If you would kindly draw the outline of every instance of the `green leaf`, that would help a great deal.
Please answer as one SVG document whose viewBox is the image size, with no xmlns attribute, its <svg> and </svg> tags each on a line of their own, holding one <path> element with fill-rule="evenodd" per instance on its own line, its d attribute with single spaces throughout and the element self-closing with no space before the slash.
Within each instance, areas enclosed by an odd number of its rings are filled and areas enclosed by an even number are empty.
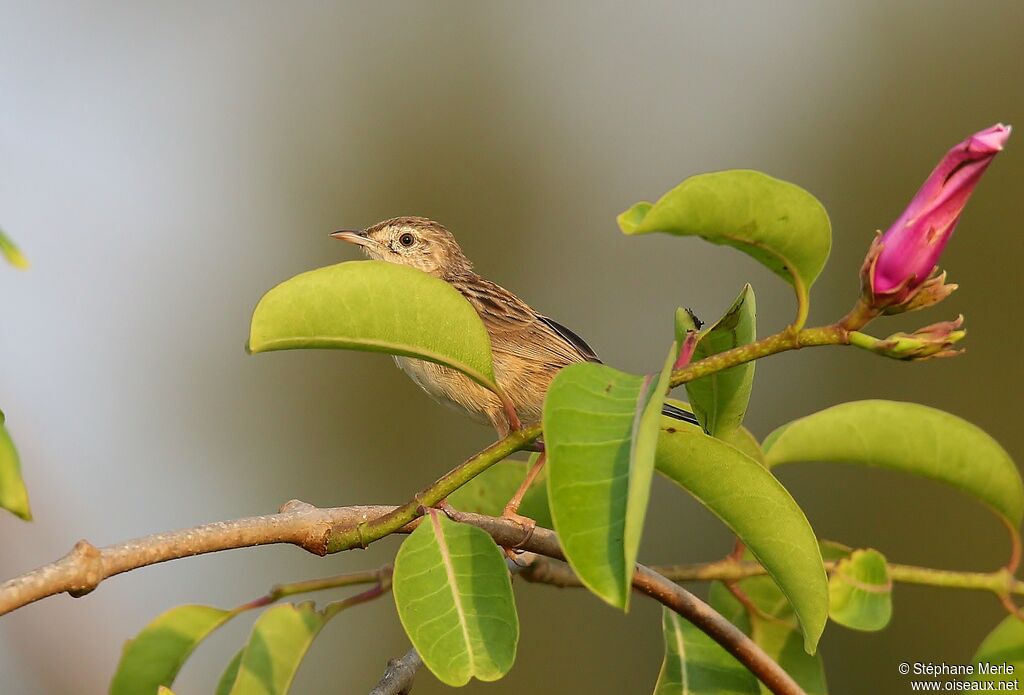
<svg viewBox="0 0 1024 695">
<path fill-rule="evenodd" d="M 627 610 L 632 580 L 649 495 L 664 396 L 678 347 L 674 345 L 660 374 L 641 377 L 624 373 L 607 366 L 593 363 L 572 364 L 559 371 L 549 388 L 544 405 L 543 430 L 548 462 L 548 494 L 552 517 L 567 559 L 584 585 L 612 606 Z"/>
<path fill-rule="evenodd" d="M 765 439 L 763 446 L 769 467 L 794 462 L 831 462 L 867 465 L 910 473 L 946 483 L 978 499 L 1004 518 L 1014 530 L 1019 526 L 1024 512 L 1024 489 L 1019 472 L 1009 455 L 992 437 L 976 426 L 951 414 L 918 404 L 880 400 L 867 400 L 838 405 L 794 421 L 776 430 Z"/>
<path fill-rule="evenodd" d="M 1004 683 L 1016 682 L 1016 687 L 1002 692 L 1020 692 L 1021 674 L 1024 670 L 1024 621 L 1010 614 L 984 639 L 971 661 L 979 668 L 983 665 L 989 673 L 972 675 L 971 680 Z M 1012 667 L 1012 673 L 997 674 L 991 668 L 1005 665 Z"/>
<path fill-rule="evenodd" d="M 462 511 L 494 516 L 500 516 L 510 498 L 514 495 L 529 469 L 536 461 L 539 454 L 533 454 L 528 462 L 505 460 L 494 465 L 448 496 L 447 500 L 455 508 Z M 545 467 L 540 473 L 525 495 L 519 509 L 520 514 L 532 519 L 540 526 L 546 528 L 553 528 L 548 504 Z"/>
<path fill-rule="evenodd" d="M 698 320 L 690 309 L 681 307 L 676 309 L 674 326 L 676 343 L 682 346 L 688 333 L 699 331 Z"/>
<path fill-rule="evenodd" d="M 686 384 L 686 390 L 694 412 L 707 433 L 720 438 L 737 429 L 742 423 L 747 407 L 751 391 L 756 362 L 751 361 L 695 380 Z M 747 284 L 724 316 L 702 334 L 696 346 L 692 362 L 753 342 L 756 337 L 755 327 L 756 305 L 752 287 Z"/>
<path fill-rule="evenodd" d="M 241 659 L 244 652 L 244 648 L 239 650 L 228 664 L 220 678 L 214 695 L 229 695 L 237 677 L 240 666 Z"/>
<path fill-rule="evenodd" d="M 722 647 L 694 625 L 671 610 L 663 609 L 663 628 L 665 644 L 665 654 L 654 695 L 756 695 L 760 692 L 756 678 L 741 664 Z"/>
<path fill-rule="evenodd" d="M 876 631 L 884 629 L 889 623 L 892 613 L 892 585 L 885 557 L 875 549 L 855 550 L 849 558 L 840 560 L 832 572 L 829 583 L 830 601 L 830 617 L 835 622 L 849 628 L 864 631 Z"/>
<path fill-rule="evenodd" d="M 804 646 L 809 653 L 813 653 L 827 621 L 829 603 L 828 584 L 817 539 L 803 512 L 787 491 L 766 468 L 734 447 L 693 428 L 666 426 L 659 441 L 657 460 L 657 470 L 684 488 L 724 522 L 742 541 L 775 581 L 794 609 L 804 633 Z"/>
<path fill-rule="evenodd" d="M 5 426 L 0 423 L 0 506 L 27 521 L 32 519 L 27 490 L 21 475 L 19 456 L 12 440 Z"/>
<path fill-rule="evenodd" d="M 119 664 L 110 686 L 110 695 L 151 695 L 160 685 L 171 686 L 180 669 L 199 643 L 234 615 L 232 611 L 199 605 L 185 605 L 168 610 L 147 625 L 136 637 L 125 644 Z"/>
<path fill-rule="evenodd" d="M 435 510 L 430 510 L 421 524 L 403 543 L 396 557 L 393 578 L 393 591 L 399 616 L 408 636 L 424 662 L 439 680 L 451 686 L 464 686 L 473 676 L 485 682 L 498 680 L 510 670 L 514 662 L 519 634 L 519 627 L 509 573 L 501 552 L 487 533 L 475 527 L 454 522 Z"/>
<path fill-rule="evenodd" d="M 802 647 L 802 638 L 793 621 L 793 615 L 789 604 L 779 591 L 778 587 L 767 577 L 754 577 L 737 582 L 738 587 L 768 618 L 751 613 L 737 600 L 721 582 L 712 582 L 709 594 L 709 602 L 712 607 L 744 631 L 803 688 L 807 695 L 827 695 L 824 666 L 820 653 L 810 655 Z M 763 684 L 759 683 L 760 692 L 766 695 L 771 693 Z"/>
<path fill-rule="evenodd" d="M 314 609 L 312 601 L 299 604 L 281 604 L 265 610 L 256 621 L 239 661 L 238 670 L 230 691 L 230 695 L 280 695 L 287 692 L 303 658 L 312 642 L 325 623 L 325 617 Z"/>
<path fill-rule="evenodd" d="M 27 269 L 29 266 L 29 262 L 10 238 L 0 228 L 0 252 L 7 260 L 11 264 L 15 267 L 21 269 Z"/>
<path fill-rule="evenodd" d="M 756 461 L 761 465 L 766 467 L 764 454 L 757 439 L 749 430 L 742 426 L 725 433 L 719 438 L 738 449 L 743 453 Z"/>
<path fill-rule="evenodd" d="M 799 296 L 805 300 L 811 286 L 823 268 L 831 248 L 831 229 L 826 210 L 814 196 L 796 185 L 751 170 L 730 170 L 699 175 L 687 179 L 655 203 L 640 202 L 617 217 L 622 232 L 630 235 L 654 232 L 664 232 L 684 236 L 699 236 L 710 242 L 734 247 L 750 255 L 794 286 Z"/>
<path fill-rule="evenodd" d="M 278 285 L 263 296 L 253 313 L 248 348 L 253 353 L 289 349 L 312 348 L 345 349 L 380 352 L 423 359 L 457 369 L 486 387 L 496 390 L 488 332 L 473 306 L 450 284 L 413 268 L 379 261 L 353 261 L 302 273 Z"/>
</svg>

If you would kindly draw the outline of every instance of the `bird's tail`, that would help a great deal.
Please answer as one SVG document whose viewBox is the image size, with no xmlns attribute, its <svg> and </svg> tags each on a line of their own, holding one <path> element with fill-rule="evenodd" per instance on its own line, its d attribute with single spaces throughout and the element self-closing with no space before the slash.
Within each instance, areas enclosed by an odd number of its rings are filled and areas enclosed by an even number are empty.
<svg viewBox="0 0 1024 695">
<path fill-rule="evenodd" d="M 664 403 L 662 407 L 662 414 L 673 419 L 690 423 L 695 425 L 699 425 L 697 418 L 694 414 L 670 403 Z"/>
</svg>

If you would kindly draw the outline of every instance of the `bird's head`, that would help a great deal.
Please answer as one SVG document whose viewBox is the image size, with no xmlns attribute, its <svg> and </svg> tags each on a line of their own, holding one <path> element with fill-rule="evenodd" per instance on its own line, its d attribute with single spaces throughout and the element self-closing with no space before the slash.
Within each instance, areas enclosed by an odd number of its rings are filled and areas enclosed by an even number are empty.
<svg viewBox="0 0 1024 695">
<path fill-rule="evenodd" d="M 378 223 L 361 231 L 344 230 L 333 233 L 332 237 L 358 245 L 369 258 L 413 267 L 442 279 L 449 279 L 471 271 L 471 266 L 452 235 L 443 225 L 423 217 L 397 217 Z"/>
</svg>

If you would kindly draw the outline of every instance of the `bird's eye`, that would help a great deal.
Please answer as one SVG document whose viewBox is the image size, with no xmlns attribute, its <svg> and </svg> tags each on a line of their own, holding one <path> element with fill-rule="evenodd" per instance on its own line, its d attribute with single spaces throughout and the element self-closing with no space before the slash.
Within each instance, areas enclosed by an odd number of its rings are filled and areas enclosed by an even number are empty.
<svg viewBox="0 0 1024 695">
<path fill-rule="evenodd" d="M 402 246 L 407 247 L 412 246 L 414 242 L 414 238 L 412 234 L 408 233 L 403 233 L 399 238 L 399 242 Z"/>
</svg>

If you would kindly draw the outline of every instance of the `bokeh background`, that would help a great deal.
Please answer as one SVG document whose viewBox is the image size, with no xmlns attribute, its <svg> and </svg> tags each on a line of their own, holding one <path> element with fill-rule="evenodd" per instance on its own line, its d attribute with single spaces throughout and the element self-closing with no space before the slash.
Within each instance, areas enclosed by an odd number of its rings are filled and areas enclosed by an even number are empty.
<svg viewBox="0 0 1024 695">
<path fill-rule="evenodd" d="M 713 320 L 749 279 L 757 290 L 762 333 L 784 325 L 794 311 L 787 287 L 743 255 L 694 240 L 622 237 L 613 216 L 638 199 L 656 197 L 690 174 L 723 168 L 754 167 L 805 186 L 827 204 L 834 226 L 834 255 L 815 289 L 812 320 L 830 321 L 845 311 L 857 295 L 857 269 L 874 230 L 889 225 L 945 149 L 969 133 L 998 121 L 1024 125 L 1024 3 L 1010 2 L 341 3 L 0 3 L 0 221 L 34 263 L 28 274 L 1 268 L 0 395 L 21 454 L 37 520 L 29 525 L 0 514 L 0 576 L 9 577 L 60 556 L 80 537 L 101 545 L 160 530 L 270 511 L 292 497 L 320 505 L 400 501 L 493 437 L 488 431 L 430 402 L 382 355 L 310 351 L 247 357 L 243 350 L 251 309 L 265 289 L 298 272 L 356 256 L 326 233 L 400 214 L 428 215 L 450 225 L 480 270 L 585 336 L 611 364 L 633 371 L 659 365 L 680 303 Z M 967 314 L 969 351 L 959 358 L 909 366 L 852 350 L 824 349 L 774 357 L 759 364 L 748 425 L 761 436 L 783 422 L 841 401 L 870 397 L 914 400 L 950 410 L 986 428 L 1018 459 L 1024 457 L 1021 291 L 1024 143 L 1012 140 L 973 198 L 943 262 L 962 289 L 939 308 L 899 320 L 902 328 Z M 85 600 L 55 597 L 0 620 L 0 691 L 6 694 L 104 692 L 124 641 L 165 608 L 185 602 L 232 606 L 279 582 L 375 566 L 394 555 L 392 541 L 321 560 L 289 546 L 239 551 L 152 567 L 111 580 Z M 1005 561 L 1008 539 L 995 517 L 966 497 L 933 483 L 865 469 L 807 465 L 780 473 L 822 536 L 879 548 L 895 561 L 988 571 Z M 522 637 L 517 666 L 501 683 L 469 685 L 467 693 L 647 693 L 654 684 L 662 653 L 658 606 L 640 600 L 625 617 L 582 592 L 520 585 Z M 833 693 L 906 693 L 898 661 L 965 662 L 1004 611 L 989 595 L 898 586 L 893 623 L 885 633 L 864 635 L 830 625 L 822 645 Z M 365 692 L 407 644 L 389 600 L 339 616 L 315 643 L 294 684 L 298 693 Z M 717 559 L 732 543 L 720 524 L 681 492 L 658 482 L 641 557 L 652 562 Z M 249 628 L 246 618 L 215 635 L 184 668 L 176 692 L 207 693 Z M 440 693 L 444 687 L 423 673 L 415 692 Z"/>
</svg>

